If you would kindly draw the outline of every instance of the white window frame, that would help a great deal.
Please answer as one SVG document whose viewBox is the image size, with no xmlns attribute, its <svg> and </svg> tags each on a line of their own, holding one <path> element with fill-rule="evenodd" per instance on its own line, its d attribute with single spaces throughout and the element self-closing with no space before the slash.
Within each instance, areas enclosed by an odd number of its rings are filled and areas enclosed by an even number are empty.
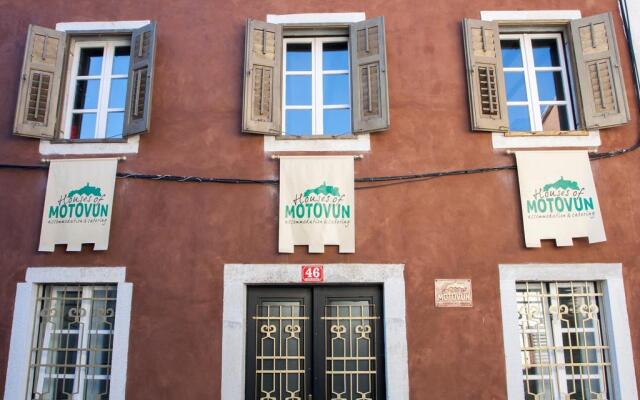
<svg viewBox="0 0 640 400">
<path fill-rule="evenodd" d="M 247 285 L 272 284 L 289 284 L 300 285 L 301 264 L 225 264 L 224 269 L 224 282 L 222 338 L 221 399 L 245 400 L 245 380 L 247 293 Z M 386 400 L 409 400 L 408 358 L 406 332 L 404 265 L 400 264 L 324 264 L 325 283 L 366 284 L 377 283 L 383 285 L 383 316 L 386 386 Z"/>
<path fill-rule="evenodd" d="M 349 43 L 348 37 L 339 37 L 286 38 L 283 41 L 283 51 L 282 106 L 283 135 L 286 135 L 286 111 L 298 109 L 306 110 L 310 109 L 312 112 L 312 131 L 310 135 L 324 137 L 333 136 L 330 134 L 324 134 L 323 119 L 324 110 L 331 109 L 347 109 L 351 110 L 350 57 L 349 49 L 347 50 L 349 55 L 349 62 L 348 69 L 344 70 L 333 70 L 327 71 L 323 70 L 323 43 Z M 287 76 L 295 76 L 293 75 L 311 76 L 312 84 L 311 101 L 311 106 L 302 106 L 296 105 L 290 106 L 286 105 L 286 86 Z M 331 75 L 333 74 L 347 74 L 348 78 L 348 83 L 349 103 L 338 105 L 324 105 L 323 99 L 324 91 L 323 79 L 325 75 Z M 287 71 L 286 67 L 287 47 L 288 43 L 306 43 L 311 44 L 311 52 L 312 64 L 311 71 Z M 350 131 L 344 135 L 348 136 L 353 134 L 351 128 Z M 352 124 L 350 119 L 350 128 Z"/>
<path fill-rule="evenodd" d="M 601 142 L 599 130 L 589 130 L 587 136 L 542 136 L 512 137 L 506 136 L 501 132 L 493 132 L 492 137 L 492 144 L 494 149 L 506 150 L 513 149 L 540 148 L 584 148 L 592 150 L 596 150 L 601 144 Z M 508 23 L 512 26 L 516 23 L 520 24 L 525 27 L 533 23 L 554 21 L 558 22 L 567 23 L 574 19 L 582 19 L 581 10 L 502 10 L 498 11 L 490 10 L 485 10 L 481 12 L 481 20 L 486 21 L 494 21 Z"/>
<path fill-rule="evenodd" d="M 27 269 L 25 282 L 17 284 L 16 296 L 12 326 L 4 396 L 4 400 L 26 399 L 29 387 L 30 359 L 33 335 L 35 327 L 38 291 L 42 285 L 72 283 L 76 284 L 117 283 L 115 324 L 113 338 L 113 349 L 109 400 L 125 400 L 125 395 L 132 293 L 133 284 L 125 281 L 126 267 L 32 267 Z"/>
<path fill-rule="evenodd" d="M 108 112 L 124 112 L 125 108 L 109 108 L 108 105 L 112 79 L 124 78 L 128 78 L 128 74 L 112 75 L 112 67 L 115 50 L 116 47 L 130 46 L 131 41 L 123 38 L 115 38 L 111 40 L 87 41 L 76 41 L 73 46 L 73 56 L 71 74 L 68 83 L 66 94 L 66 105 L 63 111 L 65 123 L 61 138 L 69 139 L 71 131 L 75 99 L 78 80 L 78 72 L 81 50 L 85 48 L 103 48 L 103 52 L 102 69 L 99 77 L 100 81 L 97 109 L 87 109 L 82 113 L 89 112 L 96 112 L 96 117 L 95 136 L 87 140 L 104 139 L 114 139 L 112 138 L 105 138 Z M 88 78 L 96 79 L 97 75 Z M 115 139 L 121 139 L 121 137 Z"/>
<path fill-rule="evenodd" d="M 324 152 L 369 152 L 371 147 L 369 134 L 360 134 L 351 136 L 347 135 L 340 138 L 324 137 L 311 135 L 302 137 L 289 135 L 278 136 L 264 135 L 263 149 L 265 153 L 276 152 L 291 152 L 295 151 Z M 266 22 L 277 24 L 349 24 L 366 20 L 366 15 L 362 12 L 348 12 L 346 13 L 318 13 L 296 14 L 281 14 L 283 15 L 269 14 L 266 17 Z M 284 117 L 282 120 L 284 125 Z"/>
<path fill-rule="evenodd" d="M 524 72 L 526 90 L 528 99 L 525 101 L 507 101 L 507 106 L 513 105 L 520 106 L 527 106 L 529 111 L 529 118 L 531 126 L 531 131 L 544 131 L 541 114 L 540 107 L 544 105 L 552 105 L 565 106 L 567 110 L 567 116 L 569 124 L 569 130 L 575 130 L 575 124 L 572 96 L 569 85 L 569 72 L 565 58 L 566 56 L 561 33 L 530 33 L 508 34 L 500 34 L 500 40 L 518 40 L 522 56 L 523 67 L 503 67 L 505 74 L 509 72 Z M 540 71 L 561 72 L 562 80 L 562 88 L 564 92 L 565 100 L 547 101 L 540 101 L 536 72 Z M 556 67 L 535 67 L 533 54 L 532 41 L 539 39 L 555 39 L 559 57 L 560 66 Z"/>
<path fill-rule="evenodd" d="M 140 135 L 133 135 L 117 141 L 107 142 L 62 142 L 54 140 L 40 140 L 39 149 L 39 153 L 46 156 L 53 155 L 88 155 L 111 154 L 138 154 Z M 124 31 L 137 29 L 142 27 L 151 23 L 151 20 L 136 20 L 132 21 L 107 21 L 85 22 L 63 22 L 57 23 L 55 29 L 58 31 L 70 33 L 77 33 L 99 31 L 105 34 L 112 32 L 115 34 Z M 67 68 L 67 76 L 70 76 L 71 71 Z M 70 68 L 71 63 L 68 63 Z"/>
<path fill-rule="evenodd" d="M 613 392 L 611 400 L 637 400 L 638 398 L 631 340 L 621 264 L 601 264 L 499 264 L 500 287 L 507 386 L 507 393 L 510 400 L 525 400 L 521 359 L 520 337 L 517 313 L 516 281 L 596 281 L 601 284 L 603 293 L 602 327 L 609 342 L 609 354 L 611 362 L 610 386 Z"/>
</svg>

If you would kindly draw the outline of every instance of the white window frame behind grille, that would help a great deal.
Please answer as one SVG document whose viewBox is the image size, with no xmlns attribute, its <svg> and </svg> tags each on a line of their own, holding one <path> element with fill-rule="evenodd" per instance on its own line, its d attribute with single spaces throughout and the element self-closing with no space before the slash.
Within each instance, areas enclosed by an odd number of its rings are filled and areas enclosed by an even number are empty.
<svg viewBox="0 0 640 400">
<path fill-rule="evenodd" d="M 16 297 L 15 301 L 4 395 L 4 400 L 17 400 L 27 398 L 29 383 L 29 376 L 31 349 L 36 317 L 38 291 L 42 285 L 71 283 L 76 284 L 117 283 L 115 326 L 114 327 L 109 400 L 125 400 L 125 395 L 132 292 L 133 284 L 125 281 L 126 268 L 122 267 L 35 267 L 27 269 L 25 282 L 17 284 Z"/>
<path fill-rule="evenodd" d="M 96 112 L 96 117 L 95 136 L 84 140 L 106 139 L 107 140 L 115 138 L 106 138 L 107 118 L 108 112 L 124 112 L 125 108 L 109 109 L 108 104 L 110 93 L 112 79 L 124 78 L 128 78 L 128 73 L 114 76 L 112 74 L 113 59 L 116 47 L 131 46 L 131 39 L 115 38 L 110 40 L 82 41 L 77 41 L 73 44 L 71 73 L 66 90 L 66 105 L 63 111 L 63 116 L 65 123 L 62 134 L 64 139 L 70 139 L 76 91 L 81 50 L 85 48 L 103 48 L 103 52 L 102 69 L 100 75 L 100 82 L 97 109 L 85 112 Z M 122 135 L 114 139 L 123 139 Z"/>
<path fill-rule="evenodd" d="M 542 121 L 540 109 L 541 103 L 566 106 L 569 125 L 569 130 L 575 130 L 574 108 L 572 98 L 572 92 L 569 86 L 569 80 L 570 74 L 567 66 L 565 49 L 563 42 L 561 33 L 530 33 L 512 34 L 506 33 L 500 35 L 500 40 L 518 40 L 521 48 L 523 67 L 503 67 L 505 74 L 509 72 L 524 72 L 527 97 L 527 101 L 507 101 L 507 106 L 514 105 L 528 106 L 531 131 L 544 131 Z M 562 88 L 564 92 L 565 100 L 551 101 L 540 101 L 536 73 L 538 71 L 560 71 L 562 76 Z M 559 57 L 560 67 L 535 67 L 533 54 L 532 41 L 538 39 L 555 39 Z"/>
<path fill-rule="evenodd" d="M 312 129 L 311 136 L 321 137 L 342 136 L 348 136 L 352 135 L 351 117 L 350 120 L 350 132 L 340 135 L 324 134 L 323 119 L 325 109 L 350 109 L 352 116 L 351 103 L 351 80 L 350 71 L 351 63 L 349 50 L 347 47 L 348 60 L 349 64 L 347 70 L 339 70 L 323 71 L 323 44 L 343 42 L 349 44 L 349 39 L 345 36 L 338 36 L 336 37 L 289 38 L 283 39 L 283 54 L 282 101 L 282 109 L 283 135 L 286 136 L 286 111 L 294 109 L 309 109 L 309 106 L 288 106 L 286 103 L 286 78 L 290 75 L 301 75 L 306 76 L 311 75 L 312 87 L 311 99 L 312 123 L 311 121 Z M 347 73 L 349 100 L 349 104 L 333 105 L 324 105 L 323 99 L 324 91 L 324 75 L 337 74 L 344 74 Z M 307 71 L 287 71 L 286 64 L 287 51 L 286 51 L 288 43 L 307 43 L 311 44 L 311 74 Z"/>
<path fill-rule="evenodd" d="M 609 353 L 611 364 L 610 387 L 612 391 L 610 400 L 637 400 L 638 398 L 629 325 L 621 264 L 501 264 L 499 268 L 501 302 L 508 399 L 513 400 L 525 400 L 521 359 L 520 337 L 517 314 L 516 281 L 595 281 L 600 282 L 603 294 L 602 326 L 610 346 Z"/>
</svg>

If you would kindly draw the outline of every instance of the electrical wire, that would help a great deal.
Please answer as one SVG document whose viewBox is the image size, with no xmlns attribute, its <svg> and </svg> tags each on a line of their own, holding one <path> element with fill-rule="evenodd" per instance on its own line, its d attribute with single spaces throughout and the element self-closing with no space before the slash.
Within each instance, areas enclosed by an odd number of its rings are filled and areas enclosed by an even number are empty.
<svg viewBox="0 0 640 400">
<path fill-rule="evenodd" d="M 355 182 L 365 184 L 354 188 L 358 190 L 378 188 L 405 183 L 417 182 L 450 176 L 489 173 L 518 169 L 514 163 L 509 165 L 477 168 L 413 174 L 355 178 Z M 254 184 L 275 185 L 279 184 L 279 179 L 216 178 L 210 177 L 187 176 L 125 172 L 117 172 L 116 177 L 124 179 L 132 179 L 196 183 L 239 184 Z M 590 161 L 595 161 L 620 156 L 640 148 L 640 131 L 637 141 L 629 147 L 617 149 L 608 152 L 589 154 Z M 627 42 L 634 70 L 636 73 L 635 56 L 634 50 L 631 40 L 627 10 L 623 0 L 619 0 L 620 8 Z M 49 165 L 0 164 L 0 169 L 47 170 Z M 634 79 L 640 88 L 640 84 L 637 80 L 638 75 L 634 73 Z"/>
</svg>

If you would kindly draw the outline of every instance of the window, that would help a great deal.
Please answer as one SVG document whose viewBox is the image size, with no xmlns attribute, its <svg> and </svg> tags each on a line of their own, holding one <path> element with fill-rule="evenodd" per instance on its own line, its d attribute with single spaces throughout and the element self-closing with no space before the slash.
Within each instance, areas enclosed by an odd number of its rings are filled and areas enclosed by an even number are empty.
<svg viewBox="0 0 640 400">
<path fill-rule="evenodd" d="M 611 398 L 608 383 L 610 361 L 608 341 L 601 326 L 604 320 L 602 313 L 602 292 L 600 283 L 584 281 L 570 281 L 566 282 L 517 282 L 517 296 L 524 391 L 526 400 L 534 400 L 569 398 L 576 399 Z"/>
<path fill-rule="evenodd" d="M 500 34 L 500 40 L 505 80 L 509 125 L 510 131 L 566 131 L 575 129 L 569 85 L 568 74 L 562 42 L 562 33 L 550 33 L 548 34 Z"/>
<path fill-rule="evenodd" d="M 499 265 L 501 302 L 508 396 L 509 400 L 544 400 L 559 399 L 582 400 L 604 399 L 613 400 L 630 400 L 638 398 L 621 264 L 550 264 L 518 265 Z"/>
<path fill-rule="evenodd" d="M 108 399 L 110 392 L 110 380 L 116 307 L 116 297 L 117 289 L 115 285 L 77 285 L 43 285 L 37 298 L 36 323 L 31 354 L 29 382 L 30 387 L 28 399 L 56 400 L 61 399 L 77 400 L 84 399 Z"/>
<path fill-rule="evenodd" d="M 25 282 L 17 284 L 4 395 L 4 399 L 77 400 L 93 400 L 124 399 L 127 368 L 127 360 L 131 306 L 132 284 L 125 281 L 125 267 L 40 267 L 27 269 Z"/>
<path fill-rule="evenodd" d="M 311 398 L 323 399 L 332 398 L 348 400 L 366 399 L 373 400 L 386 398 L 384 389 L 383 334 L 381 323 L 381 293 L 378 287 L 315 287 L 311 288 L 273 287 L 255 287 L 248 290 L 247 365 L 246 399 L 266 399 Z"/>
<path fill-rule="evenodd" d="M 75 43 L 73 54 L 79 55 L 73 60 L 72 71 L 68 88 L 68 102 L 66 108 L 67 115 L 64 132 L 64 137 L 70 139 L 122 138 L 124 125 L 124 115 L 126 100 L 130 53 L 130 39 L 119 40 L 115 39 L 110 41 L 82 42 Z"/>
<path fill-rule="evenodd" d="M 630 118 L 623 80 L 619 67 L 619 57 L 611 13 L 568 21 L 540 22 L 544 16 L 531 23 L 524 21 L 519 25 L 511 20 L 502 25 L 494 21 L 464 20 L 464 32 L 472 130 L 504 132 L 506 136 L 541 135 L 588 135 L 587 130 L 600 129 L 627 123 Z M 564 42 L 568 42 L 572 53 L 564 53 Z M 576 76 L 570 77 L 570 64 L 575 67 Z M 571 85 L 575 87 L 576 101 L 572 101 Z M 505 16 L 501 14 L 497 19 L 503 20 Z"/>
<path fill-rule="evenodd" d="M 14 124 L 14 133 L 18 135 L 58 141 L 98 141 L 118 140 L 149 131 L 155 45 L 155 22 L 139 25 L 139 21 L 124 21 L 111 23 L 79 23 L 61 24 L 74 26 L 64 31 L 30 25 L 22 71 L 22 75 Z"/>
<path fill-rule="evenodd" d="M 325 138 L 350 136 L 385 130 L 389 125 L 387 90 L 386 56 L 383 17 L 378 17 L 370 20 L 352 23 L 312 24 L 277 24 L 248 20 L 245 53 L 244 99 L 242 128 L 244 132 L 290 138 Z"/>
<path fill-rule="evenodd" d="M 301 136 L 316 135 L 342 135 L 351 133 L 351 106 L 349 54 L 347 37 L 318 38 L 284 38 L 285 55 L 283 89 L 284 97 L 284 135 L 297 135 Z"/>
</svg>

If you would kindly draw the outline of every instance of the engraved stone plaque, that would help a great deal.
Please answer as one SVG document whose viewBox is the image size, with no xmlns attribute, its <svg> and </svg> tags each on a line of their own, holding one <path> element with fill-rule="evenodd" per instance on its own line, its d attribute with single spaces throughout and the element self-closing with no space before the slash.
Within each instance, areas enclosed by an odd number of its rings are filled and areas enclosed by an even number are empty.
<svg viewBox="0 0 640 400">
<path fill-rule="evenodd" d="M 472 287 L 470 279 L 435 279 L 435 307 L 473 307 L 472 294 Z"/>
</svg>

